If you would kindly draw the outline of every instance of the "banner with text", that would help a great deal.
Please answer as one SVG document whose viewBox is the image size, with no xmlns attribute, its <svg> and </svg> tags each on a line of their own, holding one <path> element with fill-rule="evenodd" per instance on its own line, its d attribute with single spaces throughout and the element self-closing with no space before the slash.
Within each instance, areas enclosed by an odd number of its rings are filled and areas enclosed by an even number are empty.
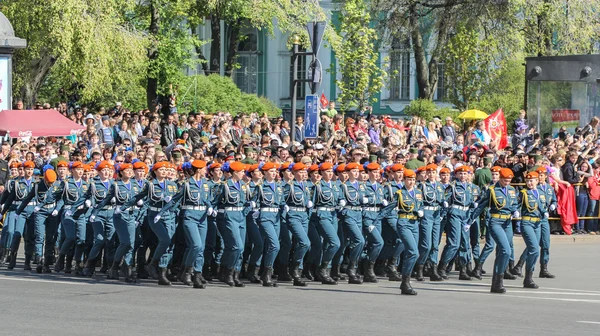
<svg viewBox="0 0 600 336">
<path fill-rule="evenodd" d="M 579 126 L 580 112 L 579 110 L 565 109 L 557 109 L 552 111 L 552 133 L 555 137 L 559 131 L 561 127 L 565 127 L 568 132 L 572 134 L 574 133 L 575 129 Z"/>
</svg>

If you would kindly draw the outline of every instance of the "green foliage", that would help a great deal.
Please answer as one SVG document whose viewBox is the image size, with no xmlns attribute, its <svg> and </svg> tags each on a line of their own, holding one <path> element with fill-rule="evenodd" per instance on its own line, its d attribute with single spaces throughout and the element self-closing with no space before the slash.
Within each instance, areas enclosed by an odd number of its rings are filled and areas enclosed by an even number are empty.
<svg viewBox="0 0 600 336">
<path fill-rule="evenodd" d="M 184 106 L 189 111 L 194 110 L 194 106 L 197 106 L 197 110 L 202 110 L 208 113 L 225 112 L 229 112 L 233 114 L 247 114 L 255 112 L 261 115 L 266 114 L 271 117 L 280 116 L 282 111 L 272 102 L 268 99 L 251 94 L 242 93 L 230 77 L 222 77 L 217 74 L 213 74 L 208 76 L 201 75 L 185 78 L 181 86 L 188 93 L 181 97 L 179 102 L 180 106 Z"/>
<path fill-rule="evenodd" d="M 335 48 L 342 79 L 336 82 L 341 92 L 338 98 L 342 110 L 356 108 L 360 109 L 376 101 L 375 94 L 379 92 L 383 86 L 384 80 L 387 75 L 378 64 L 379 58 L 376 44 L 378 40 L 377 31 L 371 27 L 371 17 L 365 0 L 347 0 L 344 5 L 340 19 L 340 26 L 339 35 L 343 37 L 343 41 Z"/>
<path fill-rule="evenodd" d="M 422 118 L 427 121 L 431 121 L 434 117 L 438 117 L 442 120 L 449 116 L 451 117 L 455 117 L 457 113 L 457 110 L 450 108 L 446 107 L 442 108 L 438 107 L 434 102 L 428 99 L 415 99 L 410 102 L 410 104 L 405 107 L 403 111 L 406 115 L 414 116 Z"/>
</svg>

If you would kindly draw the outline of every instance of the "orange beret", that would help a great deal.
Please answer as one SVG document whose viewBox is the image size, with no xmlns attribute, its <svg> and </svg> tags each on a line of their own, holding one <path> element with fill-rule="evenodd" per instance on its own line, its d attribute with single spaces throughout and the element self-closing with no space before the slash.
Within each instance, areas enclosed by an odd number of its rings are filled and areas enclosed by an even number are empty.
<svg viewBox="0 0 600 336">
<path fill-rule="evenodd" d="M 436 171 L 438 167 L 436 164 L 430 164 L 426 166 L 425 165 L 425 170 L 430 171 Z"/>
<path fill-rule="evenodd" d="M 271 162 L 265 162 L 261 168 L 262 171 L 268 171 L 272 169 L 277 169 L 277 165 L 275 163 Z"/>
<path fill-rule="evenodd" d="M 500 171 L 500 177 L 503 178 L 513 178 L 514 176 L 514 174 L 512 170 L 508 168 L 502 168 Z"/>
<path fill-rule="evenodd" d="M 100 171 L 106 168 L 111 169 L 113 169 L 113 167 L 109 162 L 105 160 L 106 161 L 101 161 L 98 165 L 96 169 L 99 171 Z"/>
<path fill-rule="evenodd" d="M 10 164 L 10 168 L 17 168 L 21 167 L 21 163 L 16 161 L 14 161 Z"/>
<path fill-rule="evenodd" d="M 364 167 L 364 165 L 363 164 L 359 164 L 358 167 L 359 171 L 361 171 L 361 172 L 365 170 Z"/>
<path fill-rule="evenodd" d="M 71 169 L 82 168 L 84 168 L 84 164 L 83 163 L 79 161 L 76 161 L 71 164 Z"/>
<path fill-rule="evenodd" d="M 341 164 L 337 166 L 336 171 L 336 172 L 340 173 L 345 171 L 346 167 L 346 165 L 345 164 Z"/>
<path fill-rule="evenodd" d="M 282 171 L 283 171 L 288 169 L 290 164 L 289 162 L 284 162 L 286 163 L 283 163 L 279 169 Z"/>
<path fill-rule="evenodd" d="M 207 168 L 210 170 L 217 169 L 221 168 L 221 164 L 217 163 L 213 163 Z"/>
<path fill-rule="evenodd" d="M 133 165 L 129 163 L 124 163 L 119 165 L 119 171 L 122 171 L 128 169 L 133 169 Z"/>
<path fill-rule="evenodd" d="M 455 169 L 455 172 L 469 172 L 470 170 L 470 168 L 468 166 L 464 165 L 462 166 L 461 166 Z"/>
<path fill-rule="evenodd" d="M 503 168 L 499 166 L 495 166 L 491 168 L 491 171 L 494 172 L 501 172 L 499 171 Z"/>
<path fill-rule="evenodd" d="M 207 165 L 205 161 L 201 160 L 193 160 L 191 164 L 193 168 L 202 169 L 200 168 L 205 168 Z"/>
<path fill-rule="evenodd" d="M 170 163 L 165 161 L 162 161 L 155 163 L 153 167 L 153 171 L 156 171 L 161 168 L 168 168 L 170 167 Z"/>
<path fill-rule="evenodd" d="M 539 177 L 538 173 L 536 172 L 530 172 L 526 174 L 525 178 L 528 179 L 538 179 Z"/>
<path fill-rule="evenodd" d="M 416 171 L 418 172 L 416 173 L 418 173 L 422 172 L 426 170 L 426 166 L 420 166 L 422 167 L 418 167 Z"/>
<path fill-rule="evenodd" d="M 332 170 L 333 168 L 333 164 L 328 162 L 325 162 L 319 165 L 319 170 L 321 171 Z"/>
<path fill-rule="evenodd" d="M 390 170 L 395 172 L 402 171 L 404 170 L 404 166 L 401 164 L 394 164 L 389 167 L 391 167 Z"/>
<path fill-rule="evenodd" d="M 374 162 L 373 163 L 369 163 L 366 167 L 367 170 L 371 171 L 375 170 L 379 170 L 381 168 L 379 164 Z"/>
<path fill-rule="evenodd" d="M 49 169 L 44 172 L 44 178 L 46 181 L 46 182 L 50 184 L 55 182 L 57 178 L 57 175 L 55 171 L 51 169 Z"/>
<path fill-rule="evenodd" d="M 258 169 L 259 164 L 251 164 L 253 165 L 249 165 L 246 169 L 248 172 L 252 172 Z"/>
<path fill-rule="evenodd" d="M 183 167 L 182 164 L 178 164 L 180 165 L 176 166 L 176 170 L 179 171 L 183 171 Z"/>
<path fill-rule="evenodd" d="M 147 165 L 143 162 L 142 161 L 138 161 L 133 164 L 133 169 L 142 169 L 146 170 L 148 169 Z"/>
<path fill-rule="evenodd" d="M 93 169 L 93 165 L 91 164 L 84 164 L 84 172 L 89 172 Z"/>
<path fill-rule="evenodd" d="M 62 167 L 67 167 L 69 166 L 68 162 L 64 161 L 59 161 L 57 164 L 57 168 Z"/>
<path fill-rule="evenodd" d="M 416 173 L 412 170 L 407 169 L 407 170 L 404 171 L 404 178 L 414 178 L 416 177 Z"/>
<path fill-rule="evenodd" d="M 178 139 L 177 142 L 177 144 L 184 145 L 186 142 L 186 140 L 182 139 Z"/>
<path fill-rule="evenodd" d="M 318 164 L 314 164 L 310 166 L 308 170 L 310 171 L 308 172 L 314 172 L 319 170 L 319 166 Z"/>
<path fill-rule="evenodd" d="M 538 174 L 538 175 L 541 174 L 547 174 L 547 170 L 546 167 L 542 166 L 539 166 L 536 170 L 535 172 L 539 173 Z"/>
<path fill-rule="evenodd" d="M 245 169 L 245 165 L 242 163 L 238 161 L 235 161 L 230 163 L 230 170 L 233 171 L 244 171 Z"/>
<path fill-rule="evenodd" d="M 355 169 L 359 169 L 360 171 L 359 167 L 361 167 L 361 165 L 355 162 L 352 162 L 347 164 L 346 163 L 345 170 L 348 171 Z"/>
<path fill-rule="evenodd" d="M 294 171 L 298 171 L 303 170 L 309 168 L 306 165 L 301 162 L 298 162 L 294 164 L 292 170 Z"/>
<path fill-rule="evenodd" d="M 35 168 L 35 164 L 31 161 L 25 161 L 22 166 L 24 167 L 22 168 Z"/>
<path fill-rule="evenodd" d="M 444 168 L 441 169 L 439 173 L 442 174 L 450 174 L 450 170 L 449 169 L 444 167 Z"/>
</svg>

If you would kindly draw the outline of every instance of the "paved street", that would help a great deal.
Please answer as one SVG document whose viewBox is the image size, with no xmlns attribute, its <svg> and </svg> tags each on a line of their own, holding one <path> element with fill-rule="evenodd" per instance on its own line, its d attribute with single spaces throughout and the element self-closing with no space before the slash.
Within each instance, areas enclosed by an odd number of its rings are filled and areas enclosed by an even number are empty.
<svg viewBox="0 0 600 336">
<path fill-rule="evenodd" d="M 492 259 L 487 262 L 485 268 L 488 272 L 482 281 L 457 281 L 457 274 L 453 272 L 451 280 L 439 283 L 412 283 L 419 295 L 415 297 L 400 296 L 399 284 L 383 280 L 376 284 L 326 286 L 312 283 L 306 288 L 296 288 L 286 284 L 274 289 L 251 285 L 243 289 L 231 288 L 215 283 L 202 291 L 177 285 L 170 288 L 160 288 L 152 282 L 134 285 L 105 280 L 99 276 L 92 280 L 58 275 L 40 275 L 33 273 L 0 269 L 0 296 L 3 309 L 0 335 L 170 335 L 183 333 L 201 335 L 243 335 L 250 334 L 273 335 L 364 335 L 369 334 L 390 335 L 394 334 L 417 335 L 504 335 L 600 335 L 600 269 L 598 261 L 600 254 L 600 238 L 552 237 L 550 270 L 557 279 L 541 279 L 535 278 L 541 289 L 531 290 L 522 288 L 522 280 L 506 281 L 508 293 L 504 295 L 489 294 Z M 515 237 L 516 250 L 519 254 L 524 246 L 520 237 Z"/>
</svg>

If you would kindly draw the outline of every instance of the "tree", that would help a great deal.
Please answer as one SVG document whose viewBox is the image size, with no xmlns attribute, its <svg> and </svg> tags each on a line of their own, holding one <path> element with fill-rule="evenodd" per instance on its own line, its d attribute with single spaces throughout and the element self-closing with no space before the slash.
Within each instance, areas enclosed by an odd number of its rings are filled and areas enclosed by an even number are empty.
<svg viewBox="0 0 600 336">
<path fill-rule="evenodd" d="M 341 92 L 338 98 L 343 110 L 354 108 L 360 109 L 377 100 L 374 95 L 380 91 L 387 73 L 378 65 L 379 56 L 377 50 L 378 43 L 377 31 L 371 27 L 371 17 L 365 0 L 347 0 L 344 5 L 340 18 L 340 23 L 339 35 L 343 37 L 342 42 L 335 47 L 336 55 L 342 78 L 336 82 Z"/>
<path fill-rule="evenodd" d="M 28 47 L 14 53 L 14 95 L 24 100 L 26 106 L 32 106 L 35 101 L 42 86 L 51 86 L 54 93 L 60 89 L 77 88 L 74 96 L 84 101 L 93 101 L 105 99 L 115 100 L 122 96 L 122 87 L 140 80 L 140 69 L 144 68 L 146 60 L 144 53 L 147 40 L 143 34 L 137 31 L 125 22 L 123 13 L 132 8 L 134 4 L 133 0 L 104 1 L 100 0 L 63 0 L 49 1 L 5 0 L 0 3 L 0 9 L 13 23 L 15 34 L 28 40 Z"/>
</svg>

